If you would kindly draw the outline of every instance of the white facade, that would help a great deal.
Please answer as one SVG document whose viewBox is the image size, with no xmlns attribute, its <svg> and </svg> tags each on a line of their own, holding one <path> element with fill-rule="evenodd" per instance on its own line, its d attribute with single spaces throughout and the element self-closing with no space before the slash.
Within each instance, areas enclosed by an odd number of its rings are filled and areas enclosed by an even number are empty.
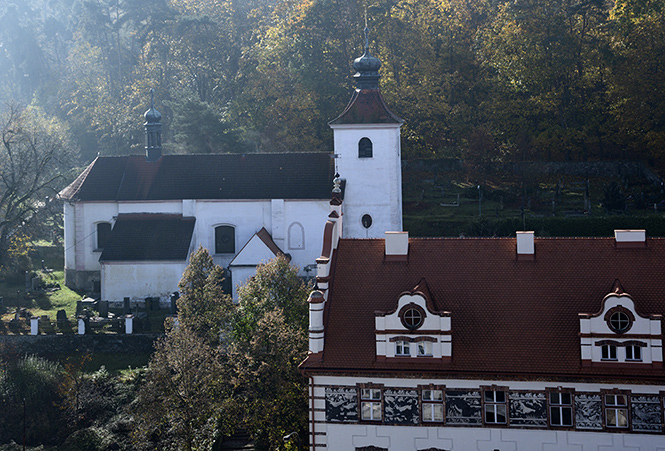
<svg viewBox="0 0 665 451">
<path fill-rule="evenodd" d="M 322 229 L 329 209 L 328 200 L 250 200 L 238 201 L 216 200 L 182 200 L 177 201 L 143 202 L 65 202 L 65 271 L 72 273 L 77 272 L 88 276 L 93 280 L 100 280 L 102 299 L 112 301 L 120 301 L 125 297 L 136 299 L 159 296 L 165 298 L 178 289 L 177 285 L 187 262 L 98 262 L 102 249 L 97 249 L 97 224 L 104 222 L 114 224 L 117 214 L 132 213 L 171 213 L 196 218 L 190 251 L 197 249 L 200 245 L 209 250 L 216 264 L 226 268 L 241 249 L 261 228 L 265 227 L 281 250 L 291 255 L 293 264 L 299 266 L 301 275 L 307 276 L 322 248 Z M 232 226 L 235 230 L 235 254 L 215 254 L 215 227 L 222 225 Z M 246 281 L 262 258 L 254 263 L 253 268 L 247 269 L 247 262 L 243 262 L 244 268 L 239 270 L 238 279 L 233 275 L 233 285 Z"/>
<path fill-rule="evenodd" d="M 493 427 L 480 425 L 471 427 L 430 425 L 423 421 L 409 425 L 383 425 L 361 420 L 345 422 L 332 422 L 326 419 L 326 412 L 331 401 L 331 391 L 339 391 L 345 388 L 354 392 L 367 384 L 383 387 L 383 394 L 388 388 L 412 390 L 420 394 L 423 386 L 443 387 L 447 390 L 481 391 L 483 387 L 499 386 L 506 387 L 509 393 L 538 392 L 545 394 L 549 391 L 562 389 L 601 397 L 605 392 L 616 390 L 616 385 L 596 383 L 579 384 L 556 382 L 528 382 L 493 380 L 463 380 L 435 378 L 414 380 L 409 378 L 312 376 L 310 380 L 310 421 L 311 432 L 314 442 L 309 445 L 312 450 L 345 451 L 368 447 L 398 451 L 434 450 L 527 451 L 619 451 L 627 450 L 665 451 L 665 441 L 662 434 L 586 430 L 567 427 L 551 427 L 538 428 L 508 425 L 500 427 Z M 665 389 L 664 385 L 622 385 L 621 390 L 656 398 Z M 603 415 L 608 407 L 603 406 Z"/>
<path fill-rule="evenodd" d="M 402 231 L 402 190 L 400 132 L 401 123 L 390 123 L 388 124 L 333 124 L 336 170 L 346 182 L 343 207 L 344 221 L 344 238 L 382 238 L 385 231 Z M 368 138 L 372 144 L 372 157 L 359 157 L 359 143 L 362 138 Z M 365 227 L 362 220 L 364 215 L 369 215 L 372 219 L 371 226 Z"/>
</svg>

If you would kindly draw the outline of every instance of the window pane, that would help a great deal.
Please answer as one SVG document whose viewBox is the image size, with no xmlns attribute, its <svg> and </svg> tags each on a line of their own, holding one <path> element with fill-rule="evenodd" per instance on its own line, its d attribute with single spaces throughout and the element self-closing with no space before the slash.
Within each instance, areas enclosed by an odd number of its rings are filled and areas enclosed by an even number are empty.
<svg viewBox="0 0 665 451">
<path fill-rule="evenodd" d="M 367 420 L 371 419 L 371 403 L 367 402 L 363 402 L 361 407 L 362 409 L 362 418 L 363 420 Z"/>
<path fill-rule="evenodd" d="M 613 409 L 606 409 L 607 425 L 607 426 L 611 426 L 615 427 L 617 426 L 616 411 Z"/>
<path fill-rule="evenodd" d="M 560 404 L 570 405 L 571 403 L 571 394 L 569 393 L 560 393 L 561 400 Z"/>
<path fill-rule="evenodd" d="M 230 226 L 220 226 L 215 228 L 215 253 L 219 254 L 222 253 L 235 253 L 235 231 L 234 227 Z"/>
<path fill-rule="evenodd" d="M 485 391 L 485 401 L 488 402 L 493 402 L 495 401 L 494 396 L 494 392 L 492 391 Z"/>
<path fill-rule="evenodd" d="M 627 413 L 627 409 L 617 409 L 617 415 L 618 427 L 626 427 L 628 426 Z"/>
<path fill-rule="evenodd" d="M 434 400 L 433 399 L 432 390 L 423 390 L 422 395 L 422 399 L 428 401 Z"/>
<path fill-rule="evenodd" d="M 98 223 L 97 226 L 97 249 L 103 249 L 106 245 L 110 237 L 112 228 L 110 223 Z"/>
<path fill-rule="evenodd" d="M 505 402 L 505 392 L 501 391 L 497 391 L 496 394 L 496 402 Z"/>
<path fill-rule="evenodd" d="M 572 426 L 572 408 L 562 408 L 562 420 L 561 425 L 568 426 Z"/>
<path fill-rule="evenodd" d="M 373 414 L 372 419 L 381 419 L 381 407 L 380 403 L 372 403 L 372 408 Z"/>
<path fill-rule="evenodd" d="M 372 389 L 371 391 L 371 395 L 373 400 L 380 400 L 381 398 L 381 391 L 378 389 Z"/>
<path fill-rule="evenodd" d="M 362 389 L 361 392 L 361 398 L 364 399 L 370 399 L 371 397 L 371 393 L 370 389 Z"/>
<path fill-rule="evenodd" d="M 485 418 L 486 422 L 491 423 L 495 423 L 496 421 L 495 413 L 494 409 L 495 405 L 485 405 Z"/>
<path fill-rule="evenodd" d="M 434 421 L 441 422 L 443 421 L 443 404 L 433 404 Z"/>
<path fill-rule="evenodd" d="M 443 391 L 441 390 L 435 390 L 431 393 L 433 393 L 433 399 L 439 401 L 443 400 Z"/>
<path fill-rule="evenodd" d="M 506 423 L 506 417 L 507 419 L 506 410 L 506 406 L 504 405 L 498 405 L 496 406 L 497 410 L 497 422 L 500 423 Z"/>
<path fill-rule="evenodd" d="M 551 407 L 550 411 L 551 413 L 551 424 L 556 425 L 561 425 L 561 415 L 560 408 L 558 407 Z"/>
<path fill-rule="evenodd" d="M 434 404 L 425 403 L 422 407 L 423 409 L 423 419 L 426 421 L 432 421 L 433 417 L 433 408 Z"/>
</svg>

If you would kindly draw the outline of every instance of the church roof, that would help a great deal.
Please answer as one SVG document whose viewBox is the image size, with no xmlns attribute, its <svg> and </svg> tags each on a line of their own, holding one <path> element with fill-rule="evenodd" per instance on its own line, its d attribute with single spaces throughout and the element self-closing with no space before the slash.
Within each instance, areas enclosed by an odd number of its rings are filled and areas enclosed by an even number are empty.
<svg viewBox="0 0 665 451">
<path fill-rule="evenodd" d="M 80 201 L 126 201 L 149 200 L 212 199 L 329 199 L 334 169 L 333 161 L 327 153 L 276 153 L 260 154 L 165 155 L 156 162 L 147 162 L 144 155 L 116 157 L 97 157 L 82 173 L 77 179 L 59 193 L 62 199 Z"/>
<path fill-rule="evenodd" d="M 389 110 L 383 98 L 379 89 L 356 89 L 353 94 L 351 99 L 343 112 L 336 118 L 329 122 L 329 125 L 370 124 L 402 124 L 404 121 Z"/>
<path fill-rule="evenodd" d="M 355 373 L 360 372 L 411 374 L 416 372 L 448 376 L 483 378 L 509 377 L 546 378 L 556 377 L 614 379 L 626 377 L 665 381 L 665 369 L 643 364 L 606 367 L 581 365 L 579 313 L 599 313 L 605 296 L 614 289 L 616 278 L 635 301 L 636 308 L 642 315 L 665 314 L 665 239 L 649 238 L 644 248 L 622 248 L 611 238 L 541 238 L 535 240 L 535 260 L 529 261 L 517 260 L 515 238 L 411 238 L 409 242 L 408 261 L 391 263 L 384 258 L 384 241 L 376 239 L 341 239 L 332 261 L 330 291 L 324 315 L 325 341 L 322 358 L 310 358 L 304 362 L 303 369 Z M 436 359 L 376 359 L 375 312 L 395 311 L 400 294 L 412 291 L 425 280 L 434 310 L 450 312 L 452 328 L 452 360 L 448 362 Z"/>
<path fill-rule="evenodd" d="M 195 222 L 195 218 L 185 218 L 181 215 L 175 214 L 119 214 L 112 230 L 110 238 L 106 244 L 100 257 L 100 262 L 124 261 L 185 261 L 188 256 Z"/>
</svg>

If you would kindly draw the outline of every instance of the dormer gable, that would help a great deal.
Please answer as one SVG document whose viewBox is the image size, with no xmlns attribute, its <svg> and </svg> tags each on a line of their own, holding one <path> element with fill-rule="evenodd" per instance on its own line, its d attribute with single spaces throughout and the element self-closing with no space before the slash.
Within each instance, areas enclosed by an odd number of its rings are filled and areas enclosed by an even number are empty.
<svg viewBox="0 0 665 451">
<path fill-rule="evenodd" d="M 601 310 L 596 314 L 579 313 L 581 356 L 582 364 L 590 366 L 626 364 L 648 364 L 654 366 L 661 367 L 663 363 L 661 322 L 663 315 L 655 314 L 644 316 L 638 313 L 635 302 L 631 296 L 625 292 L 619 280 L 615 280 L 611 292 L 604 297 Z"/>
<path fill-rule="evenodd" d="M 450 360 L 452 355 L 451 317 L 450 312 L 436 311 L 431 293 L 425 279 L 422 279 L 417 286 L 410 291 L 402 293 L 398 298 L 396 309 L 390 312 L 375 312 L 376 354 L 377 359 L 391 358 L 418 359 L 426 358 Z"/>
</svg>

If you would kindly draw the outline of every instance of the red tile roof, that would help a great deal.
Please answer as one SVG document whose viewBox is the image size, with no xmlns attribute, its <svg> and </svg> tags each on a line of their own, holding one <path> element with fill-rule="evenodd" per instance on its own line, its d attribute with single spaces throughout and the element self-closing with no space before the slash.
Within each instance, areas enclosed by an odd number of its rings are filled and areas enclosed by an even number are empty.
<svg viewBox="0 0 665 451">
<path fill-rule="evenodd" d="M 412 238 L 409 242 L 409 262 L 386 262 L 384 258 L 384 240 L 341 240 L 333 260 L 332 279 L 325 315 L 325 347 L 321 361 L 306 360 L 302 367 L 307 370 L 371 371 L 407 373 L 426 372 L 463 377 L 527 377 L 620 378 L 637 376 L 665 380 L 665 370 L 637 364 L 627 369 L 623 367 L 581 367 L 578 313 L 597 313 L 601 308 L 603 298 L 613 290 L 616 278 L 634 299 L 638 312 L 644 315 L 665 313 L 665 239 L 649 238 L 645 249 L 618 249 L 612 238 L 536 238 L 536 257 L 534 261 L 517 261 L 515 239 L 491 238 L 466 239 L 450 238 Z M 432 359 L 414 359 L 408 362 L 375 359 L 375 311 L 394 311 L 401 293 L 413 290 L 425 278 L 436 311 L 450 311 L 452 326 L 452 362 L 446 363 Z"/>
<path fill-rule="evenodd" d="M 60 197 L 65 200 L 92 201 L 174 200 L 187 199 L 330 199 L 334 171 L 333 162 L 328 153 L 297 153 L 277 154 L 167 155 L 155 162 L 149 162 L 141 155 L 118 157 L 99 157 L 71 184 L 60 192 Z"/>
<path fill-rule="evenodd" d="M 381 94 L 379 89 L 356 89 L 353 94 L 352 97 L 344 111 L 336 118 L 329 122 L 330 125 L 345 124 L 382 124 L 387 123 L 402 124 L 404 121 L 392 113 L 388 108 Z"/>
<path fill-rule="evenodd" d="M 195 218 L 184 218 L 180 215 L 172 214 L 119 214 L 109 239 L 100 257 L 100 262 L 121 261 L 185 261 L 188 256 L 195 222 Z"/>
</svg>

